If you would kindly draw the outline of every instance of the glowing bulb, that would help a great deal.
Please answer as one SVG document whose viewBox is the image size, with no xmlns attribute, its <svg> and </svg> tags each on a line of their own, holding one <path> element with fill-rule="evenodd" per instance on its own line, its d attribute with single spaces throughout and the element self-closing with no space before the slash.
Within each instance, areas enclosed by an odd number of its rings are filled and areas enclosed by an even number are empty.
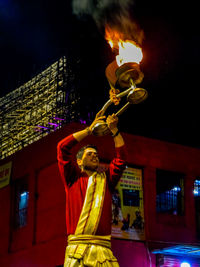
<svg viewBox="0 0 200 267">
<path fill-rule="evenodd" d="M 181 263 L 181 267 L 190 267 L 192 266 L 188 263 L 186 262 L 182 262 L 184 263 Z"/>
</svg>

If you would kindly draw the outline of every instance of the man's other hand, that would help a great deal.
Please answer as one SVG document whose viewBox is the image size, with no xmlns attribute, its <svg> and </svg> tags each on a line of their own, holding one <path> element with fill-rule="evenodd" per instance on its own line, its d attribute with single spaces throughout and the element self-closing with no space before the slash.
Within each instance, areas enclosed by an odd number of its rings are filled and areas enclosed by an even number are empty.
<svg viewBox="0 0 200 267">
<path fill-rule="evenodd" d="M 109 115 L 106 120 L 108 126 L 111 132 L 114 134 L 118 131 L 117 124 L 118 126 L 118 117 L 114 114 L 110 115 Z"/>
</svg>

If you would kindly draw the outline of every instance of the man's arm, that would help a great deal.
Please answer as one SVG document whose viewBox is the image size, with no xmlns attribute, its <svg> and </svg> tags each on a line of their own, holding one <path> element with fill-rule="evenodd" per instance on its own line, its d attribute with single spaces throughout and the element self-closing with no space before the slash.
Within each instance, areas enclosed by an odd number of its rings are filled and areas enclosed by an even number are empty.
<svg viewBox="0 0 200 267">
<path fill-rule="evenodd" d="M 95 120 L 93 121 L 91 125 L 83 130 L 73 133 L 73 134 L 66 137 L 58 143 L 57 148 L 57 155 L 58 161 L 62 162 L 64 165 L 67 161 L 68 163 L 71 159 L 71 150 L 74 145 L 75 145 L 87 136 L 92 134 L 92 130 L 91 130 L 96 123 L 100 120 L 104 119 L 105 117 L 106 116 L 101 116 L 102 111 L 98 112 L 100 113 L 97 113 Z"/>
<path fill-rule="evenodd" d="M 89 135 L 93 134 L 92 133 L 92 129 L 95 124 L 99 122 L 97 121 L 104 119 L 105 117 L 106 116 L 101 116 L 102 111 L 99 111 L 96 115 L 95 119 L 90 126 L 83 130 L 77 132 L 73 134 L 73 137 L 79 142 L 83 139 Z"/>
<path fill-rule="evenodd" d="M 97 120 L 101 120 L 105 118 L 105 116 L 101 116 L 102 111 L 100 111 L 96 116 L 95 120 L 93 122 L 90 126 L 83 130 L 73 133 L 73 134 L 66 137 L 58 143 L 57 148 L 57 154 L 58 164 L 60 172 L 62 179 L 63 180 L 65 185 L 71 185 L 77 178 L 78 173 L 79 175 L 80 170 L 75 162 L 73 161 L 71 153 L 71 149 L 79 142 L 87 136 L 92 134 L 92 127 L 99 121 Z"/>
<path fill-rule="evenodd" d="M 77 132 L 73 134 L 73 137 L 79 142 L 83 139 L 89 135 L 91 135 L 91 132 L 88 126 L 87 128 L 86 128 L 83 130 Z"/>
<path fill-rule="evenodd" d="M 114 139 L 115 146 L 116 148 L 119 147 L 124 146 L 124 141 L 122 136 L 119 131 L 117 126 L 118 122 L 118 118 L 114 113 L 113 115 L 109 115 L 106 121 Z"/>
<path fill-rule="evenodd" d="M 111 191 L 114 189 L 122 175 L 123 172 L 126 166 L 126 164 L 127 154 L 125 145 L 124 140 L 118 129 L 117 125 L 118 123 L 118 117 L 114 114 L 109 116 L 108 115 L 107 122 L 108 126 L 112 134 L 114 140 L 115 146 L 116 155 L 115 157 L 110 164 L 109 170 L 108 179 L 109 186 Z"/>
<path fill-rule="evenodd" d="M 74 138 L 73 135 L 69 135 L 60 141 L 57 146 L 57 155 L 58 165 L 61 177 L 63 181 L 65 186 L 69 185 L 70 186 L 77 178 L 77 169 L 74 162 L 73 163 L 71 152 L 72 148 L 77 144 L 77 142 Z"/>
</svg>

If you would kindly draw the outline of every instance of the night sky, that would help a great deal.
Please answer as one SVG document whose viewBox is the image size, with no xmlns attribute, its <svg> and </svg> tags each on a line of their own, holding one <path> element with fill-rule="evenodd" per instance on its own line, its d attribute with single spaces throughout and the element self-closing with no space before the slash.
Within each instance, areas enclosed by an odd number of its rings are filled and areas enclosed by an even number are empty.
<svg viewBox="0 0 200 267">
<path fill-rule="evenodd" d="M 200 51 L 199 18 L 197 1 L 150 1 L 138 0 L 133 12 L 145 34 L 145 39 L 142 46 L 144 56 L 140 66 L 144 74 L 144 79 L 140 86 L 148 90 L 149 96 L 146 101 L 138 105 L 131 106 L 120 118 L 119 126 L 122 131 L 134 134 L 200 148 L 199 103 L 199 81 Z M 0 85 L 0 97 L 20 86 L 64 54 L 80 62 L 79 80 L 84 94 L 96 107 L 101 108 L 108 99 L 109 86 L 105 77 L 105 67 L 115 58 L 104 38 L 103 32 L 99 31 L 92 18 L 88 17 L 80 20 L 72 14 L 70 1 L 32 0 L 26 1 L 0 0 Z"/>
</svg>

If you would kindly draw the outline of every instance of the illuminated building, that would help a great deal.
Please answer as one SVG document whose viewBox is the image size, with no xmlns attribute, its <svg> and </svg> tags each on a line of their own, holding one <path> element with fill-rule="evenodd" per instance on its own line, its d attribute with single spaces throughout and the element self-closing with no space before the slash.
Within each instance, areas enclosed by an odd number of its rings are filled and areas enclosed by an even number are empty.
<svg viewBox="0 0 200 267">
<path fill-rule="evenodd" d="M 75 121 L 79 115 L 77 105 L 79 101 L 79 98 L 75 89 L 73 81 L 74 77 L 71 70 L 70 64 L 66 58 L 67 57 L 63 57 L 34 77 L 29 81 L 0 99 L 0 137 L 1 147 L 0 158 L 2 159 L 10 155 L 45 136 L 59 128 L 67 122 Z"/>
<path fill-rule="evenodd" d="M 200 210 L 200 150 L 158 140 L 122 133 L 126 142 L 128 150 L 128 158 L 126 172 L 122 180 L 124 184 L 115 196 L 116 203 L 121 206 L 121 211 L 114 219 L 118 221 L 112 225 L 112 249 L 119 262 L 120 266 L 131 267 L 149 266 L 154 267 L 178 267 L 185 266 L 200 267 Z M 71 122 L 36 142 L 2 160 L 0 166 L 0 258 L 0 266 L 51 266 L 57 267 L 63 266 L 64 257 L 67 240 L 66 232 L 65 211 L 66 204 L 64 187 L 58 171 L 56 150 L 57 144 L 63 138 L 72 133 L 85 128 L 83 124 Z M 113 144 L 110 136 L 100 137 L 89 136 L 87 142 L 97 145 L 102 164 L 106 165 L 113 157 Z M 127 214 L 130 210 L 130 221 L 126 229 L 122 229 L 123 213 Z M 136 213 L 139 209 L 142 217 L 142 225 Z M 4 182 L 10 172 L 10 181 Z"/>
</svg>

